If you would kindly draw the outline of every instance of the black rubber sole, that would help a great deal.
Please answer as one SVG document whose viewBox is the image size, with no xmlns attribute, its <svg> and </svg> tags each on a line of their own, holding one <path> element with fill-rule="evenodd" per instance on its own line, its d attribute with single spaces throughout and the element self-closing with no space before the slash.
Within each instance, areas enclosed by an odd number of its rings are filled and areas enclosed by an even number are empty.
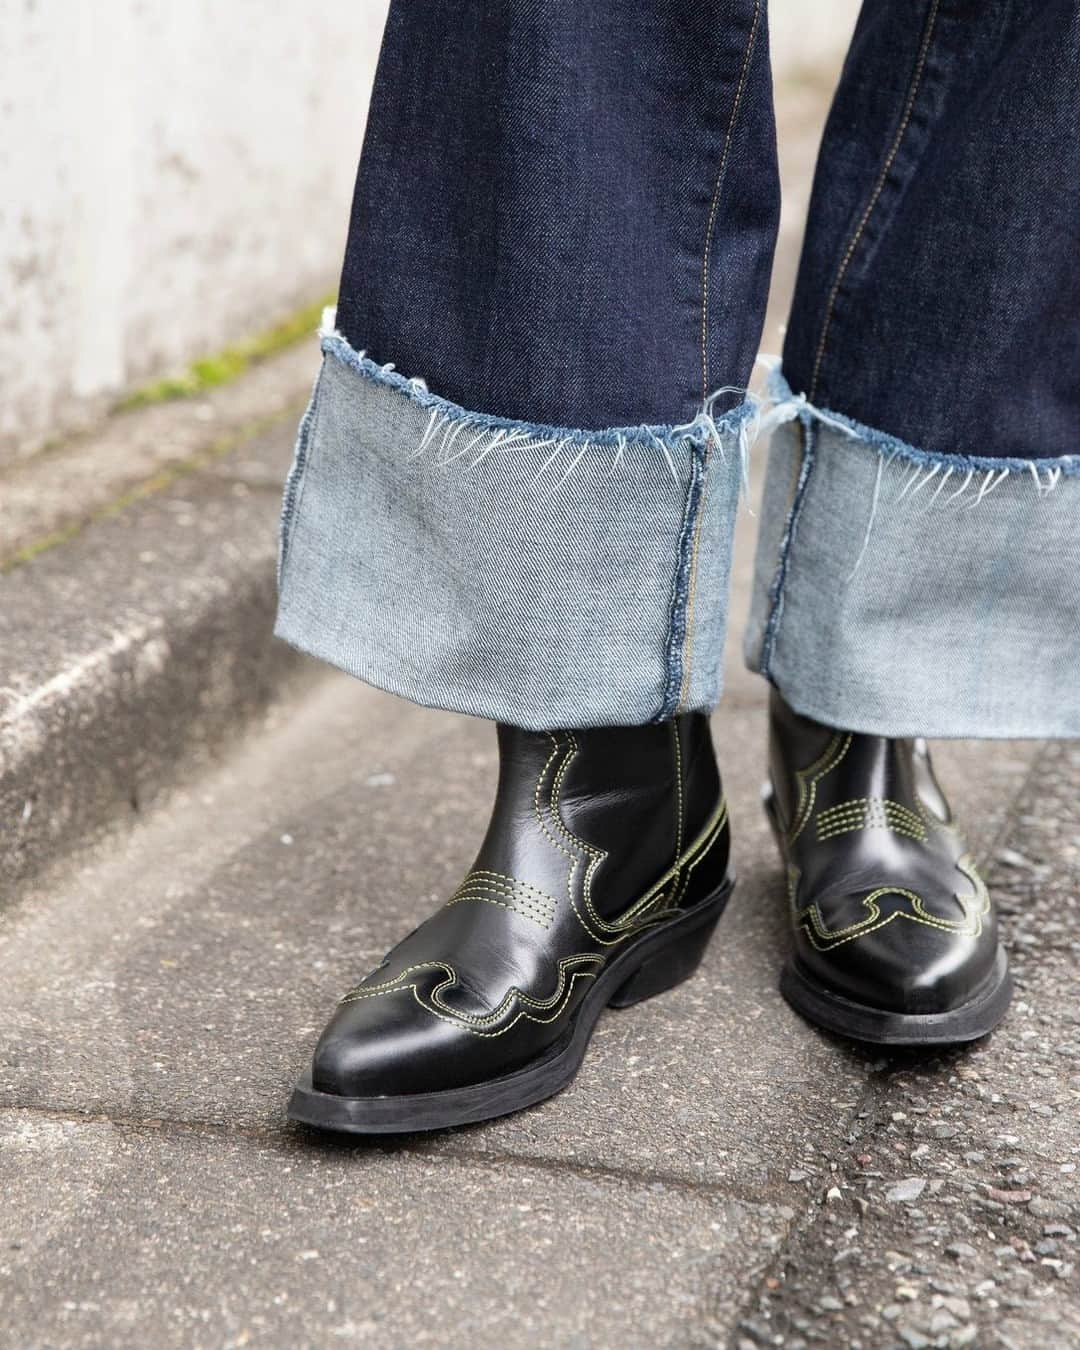
<svg viewBox="0 0 1080 1350">
<path fill-rule="evenodd" d="M 888 1011 L 847 999 L 816 983 L 800 971 L 792 958 L 783 967 L 779 989 L 790 1006 L 807 1019 L 828 1031 L 869 1044 L 897 1047 L 921 1047 L 962 1044 L 979 1039 L 994 1029 L 1004 1017 L 1012 996 L 1012 983 L 1004 950 L 999 947 L 994 968 L 975 995 L 963 1004 L 942 1013 L 911 1014 Z"/>
<path fill-rule="evenodd" d="M 295 1087 L 286 1112 L 292 1121 L 331 1131 L 360 1134 L 390 1134 L 435 1130 L 482 1121 L 519 1111 L 554 1096 L 570 1084 L 579 1069 L 598 1017 L 606 1006 L 624 1008 L 667 991 L 691 976 L 698 967 L 735 883 L 731 873 L 722 887 L 682 917 L 646 932 L 604 968 L 582 1000 L 565 1035 L 538 1060 L 511 1073 L 470 1086 L 430 1093 L 364 1098 L 345 1097 L 315 1090 L 309 1070 Z"/>
<path fill-rule="evenodd" d="M 870 1044 L 898 1047 L 921 1047 L 969 1043 L 990 1033 L 1003 1019 L 1012 997 L 1013 987 L 1006 953 L 999 944 L 993 969 L 968 1001 L 940 1013 L 900 1013 L 850 1000 L 801 972 L 793 955 L 781 970 L 780 991 L 791 1007 L 806 1019 L 828 1031 Z M 766 788 L 762 801 L 782 859 L 786 863 L 787 855 L 770 788 Z"/>
</svg>

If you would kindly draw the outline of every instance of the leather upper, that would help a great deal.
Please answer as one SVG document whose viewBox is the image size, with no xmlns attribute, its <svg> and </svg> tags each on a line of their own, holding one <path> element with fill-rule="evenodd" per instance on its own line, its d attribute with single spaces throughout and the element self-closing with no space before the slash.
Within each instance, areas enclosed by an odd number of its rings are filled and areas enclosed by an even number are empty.
<svg viewBox="0 0 1080 1350">
<path fill-rule="evenodd" d="M 936 779 L 925 742 L 835 731 L 797 714 L 773 690 L 770 725 L 771 810 L 785 859 L 797 966 L 819 984 L 856 1002 L 902 1013 L 944 1013 L 964 1002 L 993 970 L 998 945 L 996 918 L 988 892 L 952 819 L 950 808 Z"/>
<path fill-rule="evenodd" d="M 611 957 L 646 928 L 669 920 L 713 893 L 726 877 L 729 847 L 727 816 L 706 717 L 690 713 L 673 721 L 641 727 L 534 733 L 499 725 L 500 774 L 490 825 L 473 866 L 440 909 L 403 940 L 343 1000 L 316 1048 L 313 1075 L 315 1089 L 354 1097 L 428 1092 L 480 1082 L 530 1062 L 563 1037 L 586 990 Z"/>
</svg>

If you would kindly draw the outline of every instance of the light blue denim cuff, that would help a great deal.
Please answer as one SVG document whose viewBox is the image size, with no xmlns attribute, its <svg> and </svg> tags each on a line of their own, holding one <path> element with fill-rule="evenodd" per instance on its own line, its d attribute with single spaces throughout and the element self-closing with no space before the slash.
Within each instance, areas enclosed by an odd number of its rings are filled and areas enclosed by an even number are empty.
<svg viewBox="0 0 1080 1350">
<path fill-rule="evenodd" d="M 715 418 L 708 404 L 690 424 L 587 431 L 530 424 L 468 411 L 430 393 L 423 382 L 375 364 L 331 331 L 323 333 L 323 365 L 301 428 L 283 505 L 277 635 L 368 682 L 414 701 L 535 729 L 641 723 L 715 705 L 719 697 L 732 535 L 753 404 Z"/>
<path fill-rule="evenodd" d="M 797 711 L 830 726 L 881 735 L 944 737 L 1074 737 L 1080 735 L 1080 457 L 991 459 L 931 454 L 837 414 L 812 408 L 781 384 L 774 394 L 789 417 L 772 435 L 758 540 L 752 609 L 744 650 L 748 666 L 766 675 Z"/>
</svg>

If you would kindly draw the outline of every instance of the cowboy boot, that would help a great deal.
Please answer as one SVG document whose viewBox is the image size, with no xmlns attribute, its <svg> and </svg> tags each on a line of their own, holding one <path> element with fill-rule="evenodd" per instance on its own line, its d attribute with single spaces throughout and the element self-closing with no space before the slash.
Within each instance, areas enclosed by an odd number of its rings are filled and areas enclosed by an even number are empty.
<svg viewBox="0 0 1080 1350">
<path fill-rule="evenodd" d="M 344 997 L 317 1045 L 311 1070 L 296 1088 L 288 1108 L 291 1119 L 331 1129 L 364 1133 L 435 1129 L 500 1116 L 546 1099 L 570 1084 L 582 1060 L 596 1020 L 606 1006 L 625 1007 L 669 989 L 694 973 L 732 888 L 727 813 L 706 716 L 688 713 L 672 721 L 637 727 L 536 732 L 498 725 L 499 782 L 491 821 L 474 865 L 444 905 L 402 941 Z"/>
<path fill-rule="evenodd" d="M 957 829 L 923 740 L 897 739 L 834 730 L 795 713 L 773 689 L 770 712 L 770 782 L 765 804 L 786 868 L 794 946 L 781 976 L 781 990 L 794 1009 L 826 1029 L 871 1043 L 921 1045 L 971 1041 L 989 1032 L 1003 1017 L 1011 996 L 1011 984 L 991 898 Z"/>
</svg>

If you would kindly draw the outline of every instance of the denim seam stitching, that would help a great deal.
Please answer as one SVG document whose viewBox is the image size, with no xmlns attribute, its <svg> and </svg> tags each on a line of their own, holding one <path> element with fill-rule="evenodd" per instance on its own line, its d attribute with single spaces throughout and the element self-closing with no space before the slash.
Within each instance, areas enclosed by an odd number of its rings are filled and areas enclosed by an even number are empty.
<svg viewBox="0 0 1080 1350">
<path fill-rule="evenodd" d="M 812 373 L 809 396 L 812 400 L 816 394 L 827 341 L 841 285 L 870 218 L 884 190 L 886 180 L 901 146 L 913 113 L 938 15 L 940 0 L 932 0 L 912 77 L 900 122 L 871 194 L 843 256 L 828 297 Z"/>
<path fill-rule="evenodd" d="M 719 167 L 710 206 L 703 253 L 702 266 L 701 347 L 702 359 L 702 399 L 707 398 L 709 393 L 708 350 L 709 278 L 709 262 L 718 208 L 738 115 L 741 105 L 747 75 L 758 28 L 761 10 L 761 0 L 755 0 L 754 13 L 743 56 L 738 83 L 727 128 Z"/>
<path fill-rule="evenodd" d="M 687 609 L 690 572 L 701 502 L 707 446 L 691 443 L 690 481 L 688 485 L 683 522 L 676 548 L 675 570 L 673 576 L 665 657 L 665 682 L 661 705 L 653 721 L 662 721 L 674 716 L 678 708 L 682 688 L 685 648 L 687 636 Z"/>
<path fill-rule="evenodd" d="M 770 611 L 763 636 L 759 672 L 769 679 L 772 675 L 772 666 L 783 602 L 783 591 L 789 567 L 791 549 L 807 493 L 815 458 L 815 438 L 810 417 L 803 412 L 799 417 L 803 430 L 803 458 L 783 537 L 780 546 L 777 570 L 769 593 Z"/>
<path fill-rule="evenodd" d="M 300 509 L 311 451 L 320 418 L 322 402 L 319 396 L 323 372 L 321 365 L 313 385 L 310 401 L 298 430 L 294 461 L 286 481 L 283 496 L 279 529 L 280 534 L 277 578 L 279 591 L 283 584 L 286 564 L 296 518 Z"/>
<path fill-rule="evenodd" d="M 709 483 L 708 473 L 711 445 L 706 451 L 702 467 L 703 485 L 695 523 L 693 545 L 688 585 L 686 631 L 683 647 L 683 670 L 676 709 L 685 710 L 688 703 L 694 652 L 692 635 L 696 601 L 698 565 L 701 534 Z"/>
</svg>

